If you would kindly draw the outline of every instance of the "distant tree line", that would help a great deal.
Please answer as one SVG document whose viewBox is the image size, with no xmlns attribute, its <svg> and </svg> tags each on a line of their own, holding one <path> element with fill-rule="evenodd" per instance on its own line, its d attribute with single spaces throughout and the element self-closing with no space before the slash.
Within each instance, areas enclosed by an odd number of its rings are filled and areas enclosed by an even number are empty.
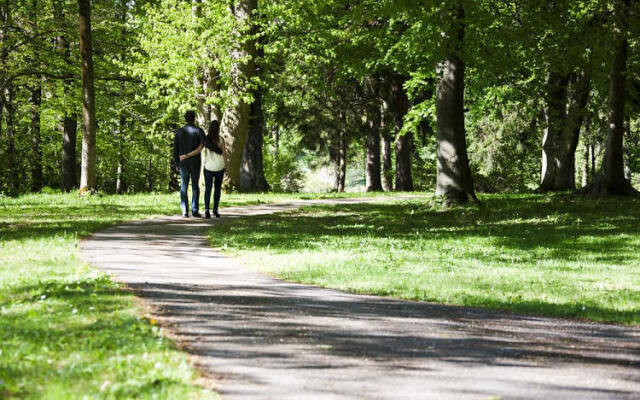
<svg viewBox="0 0 640 400">
<path fill-rule="evenodd" d="M 357 165 L 363 169 L 365 190 L 433 190 L 452 204 L 477 200 L 476 191 L 562 191 L 580 188 L 584 193 L 635 195 L 633 176 L 640 171 L 640 78 L 639 71 L 640 3 L 636 0 L 539 1 L 535 0 L 450 0 L 446 1 L 348 0 L 311 1 L 301 0 L 145 0 L 0 0 L 0 192 L 12 196 L 46 187 L 86 191 L 126 192 L 175 190 L 177 179 L 169 157 L 172 134 L 186 109 L 197 109 L 199 124 L 206 128 L 212 119 L 220 120 L 228 156 L 228 187 L 237 191 L 300 190 L 301 167 L 333 166 L 336 191 L 345 190 L 348 165 Z"/>
</svg>

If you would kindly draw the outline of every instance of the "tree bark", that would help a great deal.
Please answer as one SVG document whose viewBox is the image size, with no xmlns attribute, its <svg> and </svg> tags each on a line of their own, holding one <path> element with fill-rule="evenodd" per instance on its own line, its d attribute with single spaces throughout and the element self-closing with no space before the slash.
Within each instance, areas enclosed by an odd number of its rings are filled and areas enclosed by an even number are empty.
<svg viewBox="0 0 640 400">
<path fill-rule="evenodd" d="M 464 106 L 465 63 L 457 54 L 462 48 L 464 37 L 464 11 L 461 2 L 454 16 L 458 24 L 456 35 L 451 40 L 455 41 L 453 46 L 457 51 L 452 54 L 438 66 L 438 79 L 436 91 L 436 107 L 437 129 L 436 135 L 437 171 L 436 195 L 445 197 L 447 203 L 465 203 L 471 200 L 477 201 L 468 157 L 466 140 Z"/>
<path fill-rule="evenodd" d="M 381 140 L 380 131 L 380 105 L 378 99 L 372 99 L 367 109 L 366 142 L 366 169 L 365 173 L 366 183 L 366 192 L 382 191 L 380 156 L 380 144 Z"/>
<path fill-rule="evenodd" d="M 231 51 L 232 66 L 231 66 L 229 90 L 230 103 L 223 114 L 221 125 L 221 134 L 226 148 L 227 160 L 227 175 L 231 189 L 238 189 L 240 185 L 240 177 L 244 147 L 248 132 L 251 109 L 249 104 L 245 101 L 248 89 L 248 83 L 254 72 L 254 61 L 256 50 L 256 43 L 255 38 L 240 37 L 252 25 L 252 14 L 257 6 L 257 0 L 239 0 L 229 5 L 230 11 L 235 18 L 236 24 L 234 31 L 236 39 L 236 48 Z"/>
<path fill-rule="evenodd" d="M 82 117 L 83 123 L 82 160 L 80 188 L 80 192 L 92 191 L 96 189 L 97 180 L 96 161 L 96 126 L 95 103 L 94 75 L 93 62 L 91 27 L 91 7 L 90 0 L 78 0 L 79 12 L 80 50 L 82 66 L 81 70 L 83 107 Z"/>
<path fill-rule="evenodd" d="M 63 82 L 63 92 L 64 114 L 59 124 L 62 135 L 62 187 L 64 191 L 69 192 L 77 187 L 76 139 L 77 137 L 77 116 L 74 112 L 69 113 L 69 106 L 66 101 L 71 91 L 68 82 Z M 70 64 L 70 56 L 69 47 L 66 39 L 63 35 L 57 37 L 57 50 L 66 64 Z M 54 8 L 54 18 L 59 26 L 63 25 L 64 16 L 62 13 L 63 4 L 56 2 Z"/>
<path fill-rule="evenodd" d="M 270 188 L 264 174 L 263 154 L 264 132 L 263 97 L 263 88 L 259 85 L 253 92 L 253 101 L 250 107 L 250 113 L 249 128 L 243 152 L 243 157 L 240 179 L 240 191 L 247 192 L 267 192 Z M 263 46 L 260 46 L 255 53 L 254 67 L 253 76 L 260 76 L 262 67 L 261 62 L 264 57 L 264 53 Z M 254 24 L 253 33 L 257 34 L 258 28 Z"/>
<path fill-rule="evenodd" d="M 147 164 L 146 182 L 146 186 L 147 192 L 151 193 L 153 190 L 154 185 L 153 176 L 153 165 L 152 158 L 153 157 L 149 156 Z"/>
<path fill-rule="evenodd" d="M 63 142 L 62 151 L 62 166 L 63 188 L 67 193 L 74 189 L 77 185 L 76 160 L 76 148 L 77 126 L 77 120 L 67 115 L 65 115 L 62 121 Z"/>
<path fill-rule="evenodd" d="M 413 133 L 409 132 L 402 134 L 403 122 L 405 116 L 409 109 L 409 101 L 406 93 L 403 87 L 404 77 L 395 76 L 391 84 L 391 94 L 392 98 L 391 105 L 391 109 L 393 116 L 394 128 L 396 140 L 395 144 L 396 162 L 396 175 L 395 190 L 400 191 L 414 191 L 411 167 L 411 160 L 413 152 Z"/>
<path fill-rule="evenodd" d="M 115 192 L 119 195 L 123 193 L 124 184 L 123 180 L 124 168 L 124 163 L 125 159 L 124 154 L 124 135 L 126 127 L 126 119 L 122 111 L 120 111 L 119 123 L 118 134 L 118 159 L 116 175 L 116 185 Z"/>
<path fill-rule="evenodd" d="M 348 146 L 347 133 L 341 132 L 337 139 L 336 160 L 336 177 L 335 190 L 338 192 L 344 192 L 346 184 L 346 176 L 347 160 Z"/>
<path fill-rule="evenodd" d="M 633 171 L 632 172 L 631 161 L 632 154 L 631 149 L 633 148 L 637 148 L 637 143 L 633 143 L 631 140 L 631 120 L 629 115 L 627 113 L 625 120 L 624 140 L 626 140 L 627 144 L 625 148 L 624 161 L 624 176 L 627 181 L 631 182 Z"/>
<path fill-rule="evenodd" d="M 243 153 L 243 159 L 240 180 L 240 191 L 245 192 L 265 192 L 269 190 L 269 186 L 264 175 L 263 162 L 263 148 L 264 120 L 262 106 L 262 91 L 260 87 L 254 91 L 254 100 L 251 106 L 251 114 L 249 130 Z"/>
<path fill-rule="evenodd" d="M 561 74 L 551 71 L 548 76 L 547 85 L 545 114 L 546 126 L 543 137 L 542 152 L 542 164 L 541 183 L 537 191 L 541 192 L 559 190 L 567 190 L 569 172 L 567 162 L 569 139 L 566 135 L 565 124 L 567 118 L 566 109 L 568 98 L 568 87 L 570 78 L 570 74 Z"/>
<path fill-rule="evenodd" d="M 570 189 L 575 189 L 576 152 L 580 136 L 580 132 L 585 121 L 587 113 L 586 109 L 590 94 L 591 88 L 591 78 L 590 73 L 586 70 L 582 70 L 578 75 L 574 75 L 572 82 L 572 93 L 570 98 L 567 122 L 566 128 L 571 139 L 568 155 L 568 166 L 570 170 L 567 184 Z"/>
<path fill-rule="evenodd" d="M 41 192 L 43 185 L 43 169 L 42 160 L 41 137 L 41 114 L 42 92 L 42 86 L 39 81 L 31 90 L 31 96 L 30 100 L 31 106 L 30 112 L 31 116 L 30 130 L 30 134 L 32 141 L 32 149 L 33 151 L 31 163 L 31 192 Z"/>
<path fill-rule="evenodd" d="M 6 166 L 7 170 L 4 176 L 6 176 L 6 193 L 10 196 L 16 196 L 19 191 L 19 173 L 17 163 L 17 159 L 15 141 L 15 121 L 14 94 L 14 88 L 12 82 L 7 82 L 3 80 L 0 94 L 4 119 L 6 141 L 6 158 L 7 162 Z M 8 8 L 10 3 L 6 3 L 4 8 L 0 14 L 1 21 L 0 22 L 0 66 L 1 68 L 0 73 L 2 76 L 7 69 L 7 65 L 9 53 L 9 45 L 5 25 L 11 25 L 11 10 Z"/>
<path fill-rule="evenodd" d="M 543 141 L 542 167 L 541 182 L 538 191 L 542 192 L 570 190 L 575 188 L 575 153 L 579 140 L 579 136 L 586 112 L 585 111 L 591 88 L 591 81 L 590 74 L 584 70 L 577 74 L 571 74 L 563 75 L 551 72 L 548 80 L 547 105 L 545 113 L 547 124 Z"/>
<path fill-rule="evenodd" d="M 7 86 L 4 102 L 5 114 L 5 122 L 6 148 L 8 173 L 7 182 L 7 194 L 10 196 L 18 196 L 20 189 L 20 172 L 18 168 L 15 140 L 15 110 L 13 102 L 14 100 L 14 90 L 13 86 L 10 82 Z"/>
<path fill-rule="evenodd" d="M 602 174 L 589 190 L 593 194 L 602 196 L 613 195 L 629 195 L 636 196 L 640 195 L 626 178 L 624 171 L 624 146 L 623 148 L 626 93 L 626 68 L 628 53 L 628 42 L 627 33 L 629 6 L 629 0 L 619 0 L 615 3 L 614 16 L 615 20 L 614 29 L 614 39 L 615 47 L 613 52 L 610 73 L 609 102 L 609 128 L 606 140 Z"/>
<path fill-rule="evenodd" d="M 620 32 L 613 55 L 610 76 L 609 101 L 609 131 L 605 144 L 604 171 L 609 193 L 626 194 L 629 183 L 625 178 L 624 169 L 624 154 L 623 149 L 624 127 L 624 109 L 626 98 L 625 92 L 626 88 L 626 75 L 625 75 L 628 52 L 628 42 L 626 36 Z M 628 7 L 628 1 L 623 1 L 625 9 Z"/>
<path fill-rule="evenodd" d="M 381 126 L 382 146 L 381 150 L 383 175 L 383 186 L 385 191 L 393 191 L 393 175 L 392 150 L 392 144 L 393 138 L 389 131 L 388 120 L 388 104 L 384 99 L 381 104 L 380 116 Z"/>
<path fill-rule="evenodd" d="M 583 158 L 581 166 L 581 188 L 588 186 L 590 179 L 589 172 L 590 150 L 591 145 L 585 144 L 584 149 Z"/>
</svg>

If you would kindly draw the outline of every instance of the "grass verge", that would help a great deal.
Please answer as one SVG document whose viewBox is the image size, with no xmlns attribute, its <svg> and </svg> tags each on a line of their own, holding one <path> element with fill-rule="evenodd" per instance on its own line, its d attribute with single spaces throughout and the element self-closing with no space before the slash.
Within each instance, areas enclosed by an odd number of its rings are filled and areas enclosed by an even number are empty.
<svg viewBox="0 0 640 400">
<path fill-rule="evenodd" d="M 213 228 L 209 238 L 212 245 L 240 257 L 246 262 L 278 278 L 360 293 L 366 293 L 415 300 L 479 307 L 550 316 L 575 318 L 635 325 L 640 324 L 640 204 L 637 200 L 617 199 L 598 201 L 559 195 L 490 195 L 482 198 L 490 211 L 473 208 L 433 209 L 423 200 L 409 200 L 390 203 L 308 207 L 295 212 L 247 218 Z"/>
</svg>

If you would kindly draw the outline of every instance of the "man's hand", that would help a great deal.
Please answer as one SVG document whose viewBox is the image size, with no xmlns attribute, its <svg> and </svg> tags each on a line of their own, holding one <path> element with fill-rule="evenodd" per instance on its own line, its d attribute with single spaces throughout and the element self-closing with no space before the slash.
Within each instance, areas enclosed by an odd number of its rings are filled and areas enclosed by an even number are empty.
<svg viewBox="0 0 640 400">
<path fill-rule="evenodd" d="M 184 161 L 186 159 L 190 157 L 187 155 L 180 155 L 180 161 Z"/>
<path fill-rule="evenodd" d="M 176 172 L 178 172 L 179 174 L 180 170 L 179 167 L 176 166 L 175 168 Z"/>
</svg>

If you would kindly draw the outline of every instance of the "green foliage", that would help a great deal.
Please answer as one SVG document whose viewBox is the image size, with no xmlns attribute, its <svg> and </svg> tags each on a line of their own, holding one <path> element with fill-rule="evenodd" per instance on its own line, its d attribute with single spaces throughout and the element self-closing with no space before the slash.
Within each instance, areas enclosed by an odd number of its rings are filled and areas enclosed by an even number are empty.
<svg viewBox="0 0 640 400">
<path fill-rule="evenodd" d="M 215 226 L 208 239 L 216 248 L 223 248 L 252 265 L 279 278 L 355 292 L 528 313 L 640 325 L 640 281 L 637 274 L 640 240 L 638 201 L 619 199 L 598 202 L 561 196 L 489 195 L 481 198 L 487 207 L 480 210 L 473 208 L 431 209 L 425 199 L 395 201 L 375 204 L 309 207 L 297 212 L 248 218 L 233 224 Z M 620 207 L 628 211 L 620 215 Z"/>
<path fill-rule="evenodd" d="M 453 52 L 466 63 L 465 107 L 469 154 L 481 190 L 521 190 L 534 186 L 538 179 L 539 152 L 534 140 L 540 141 L 544 120 L 522 137 L 534 112 L 542 110 L 549 71 L 567 74 L 588 70 L 593 80 L 584 139 L 601 144 L 607 128 L 608 78 L 612 44 L 612 3 L 599 0 L 542 2 L 533 0 L 515 2 L 469 1 L 330 0 L 316 3 L 303 0 L 261 1 L 252 26 L 238 26 L 227 1 L 207 0 L 196 2 L 177 0 L 137 1 L 92 1 L 98 130 L 98 187 L 103 192 L 115 191 L 119 163 L 122 167 L 121 181 L 126 192 L 167 190 L 177 178 L 170 164 L 171 135 L 187 108 L 210 107 L 221 113 L 230 102 L 231 64 L 238 46 L 256 38 L 263 55 L 257 76 L 248 82 L 238 82 L 238 94 L 252 101 L 251 89 L 262 88 L 266 138 L 283 133 L 277 156 L 265 148 L 266 171 L 276 190 L 296 189 L 297 170 L 283 171 L 301 163 L 302 170 L 328 158 L 335 164 L 336 143 L 346 136 L 351 160 L 363 160 L 366 110 L 389 98 L 391 77 L 401 76 L 412 107 L 404 118 L 402 133 L 413 132 L 417 139 L 413 167 L 417 188 L 433 188 L 435 165 L 435 105 L 436 65 Z M 29 191 L 32 181 L 31 170 L 39 157 L 33 143 L 39 140 L 45 186 L 60 187 L 61 119 L 65 114 L 79 121 L 81 104 L 76 0 L 8 0 L 0 4 L 0 64 L 0 104 L 11 104 L 15 110 L 13 136 L 7 129 L 7 107 L 0 106 L 0 168 L 8 173 L 0 174 L 0 192 L 14 194 Z M 626 149 L 632 171 L 638 171 L 636 137 L 638 121 L 638 64 L 638 2 L 633 2 L 628 29 L 630 43 L 628 116 L 633 128 Z M 30 129 L 33 114 L 29 91 L 40 84 L 43 90 L 40 137 Z M 455 40 L 458 27 L 453 17 L 459 4 L 464 8 L 465 37 L 461 44 Z M 67 45 L 64 49 L 57 48 L 61 37 Z M 390 131 L 391 120 L 387 117 L 385 130 Z"/>
<path fill-rule="evenodd" d="M 289 193 L 301 191 L 302 187 L 303 173 L 300 166 L 300 161 L 296 149 L 290 148 L 279 148 L 273 152 L 267 150 L 264 154 L 265 176 L 271 186 L 271 190 L 276 193 Z M 274 147 L 267 144 L 267 149 Z"/>
<path fill-rule="evenodd" d="M 509 88 L 503 87 L 487 91 L 485 98 L 475 104 L 468 117 L 470 162 L 474 173 L 476 189 L 482 192 L 521 191 L 532 190 L 539 181 L 540 170 L 541 138 L 538 127 L 542 123 L 539 110 L 521 102 L 510 98 Z"/>
</svg>

